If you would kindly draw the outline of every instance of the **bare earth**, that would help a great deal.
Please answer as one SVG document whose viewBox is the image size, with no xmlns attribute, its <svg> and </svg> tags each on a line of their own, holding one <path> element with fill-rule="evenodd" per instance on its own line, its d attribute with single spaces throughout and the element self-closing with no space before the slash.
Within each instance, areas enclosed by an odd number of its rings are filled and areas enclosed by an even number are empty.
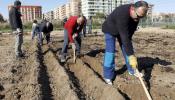
<svg viewBox="0 0 175 100">
<path fill-rule="evenodd" d="M 7 100 L 75 100 L 147 100 L 146 95 L 143 90 L 141 84 L 137 78 L 128 74 L 120 48 L 117 43 L 116 47 L 117 51 L 116 56 L 116 77 L 114 81 L 114 85 L 110 86 L 106 85 L 103 80 L 103 72 L 102 68 L 105 43 L 104 45 L 104 37 L 99 30 L 99 35 L 89 35 L 82 39 L 82 56 L 76 60 L 76 63 L 73 63 L 72 51 L 70 47 L 69 52 L 67 63 L 63 64 L 59 62 L 59 53 L 63 44 L 63 32 L 53 32 L 52 37 L 52 45 L 49 46 L 45 44 L 41 47 L 37 45 L 36 41 L 30 41 L 30 35 L 25 35 L 23 49 L 26 55 L 25 59 L 17 60 L 15 58 L 14 49 L 15 39 L 13 35 L 8 34 L 4 34 L 0 35 L 0 99 Z M 144 81 L 153 99 L 154 100 L 175 100 L 175 32 L 174 30 L 166 30 L 158 28 L 147 28 L 138 30 L 134 36 L 133 41 L 136 54 L 138 58 L 139 64 L 139 71 L 144 74 Z"/>
</svg>

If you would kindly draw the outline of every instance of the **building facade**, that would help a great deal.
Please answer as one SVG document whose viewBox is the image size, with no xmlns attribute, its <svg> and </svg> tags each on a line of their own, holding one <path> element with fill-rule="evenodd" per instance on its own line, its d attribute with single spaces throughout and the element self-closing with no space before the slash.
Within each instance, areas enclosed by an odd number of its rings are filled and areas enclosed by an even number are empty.
<svg viewBox="0 0 175 100">
<path fill-rule="evenodd" d="M 41 19 L 42 17 L 42 7 L 40 6 L 21 6 L 20 11 L 22 15 L 22 17 L 21 18 L 24 23 L 26 22 L 30 22 L 34 20 L 35 19 Z M 13 6 L 8 6 L 9 11 L 10 9 L 10 8 Z"/>
<path fill-rule="evenodd" d="M 43 18 L 49 20 L 55 19 L 54 18 L 54 12 L 52 11 L 50 11 L 48 12 L 44 14 L 43 13 Z"/>
<path fill-rule="evenodd" d="M 81 14 L 81 4 L 80 0 L 71 0 L 66 4 L 62 5 L 56 8 L 55 8 L 53 12 L 54 12 L 54 19 L 58 19 L 62 20 L 67 17 L 67 18 L 71 16 L 77 16 Z"/>
<path fill-rule="evenodd" d="M 88 17 L 93 16 L 97 15 L 95 14 L 98 13 L 104 13 L 106 15 L 110 14 L 116 7 L 121 5 L 129 3 L 128 0 L 81 0 L 81 5 L 82 9 L 81 9 L 84 16 Z"/>
</svg>

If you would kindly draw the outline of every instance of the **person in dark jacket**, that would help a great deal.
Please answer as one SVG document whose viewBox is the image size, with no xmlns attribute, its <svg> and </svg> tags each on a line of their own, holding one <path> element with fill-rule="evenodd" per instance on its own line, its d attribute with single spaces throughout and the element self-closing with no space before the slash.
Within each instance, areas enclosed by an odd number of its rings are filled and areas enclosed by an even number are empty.
<svg viewBox="0 0 175 100">
<path fill-rule="evenodd" d="M 76 50 L 76 55 L 78 56 L 80 54 L 81 42 L 81 37 L 80 33 L 82 30 L 85 22 L 85 18 L 83 16 L 77 17 L 79 16 L 71 16 L 67 21 L 64 26 L 64 41 L 61 53 L 61 62 L 65 62 L 66 60 L 66 58 L 68 46 L 69 42 L 71 45 L 73 50 Z"/>
<path fill-rule="evenodd" d="M 47 42 L 48 45 L 50 42 L 50 34 L 53 30 L 53 24 L 50 22 L 46 20 L 43 20 L 39 25 L 40 31 L 43 35 L 45 38 Z"/>
<path fill-rule="evenodd" d="M 20 58 L 25 56 L 23 54 L 22 51 L 21 47 L 22 49 L 23 37 L 23 26 L 21 18 L 20 8 L 21 6 L 21 2 L 18 0 L 17 0 L 14 2 L 14 6 L 10 8 L 9 15 L 9 20 L 11 28 L 13 33 L 16 34 L 16 39 L 15 48 L 16 58 Z"/>
<path fill-rule="evenodd" d="M 63 28 L 66 22 L 67 22 L 67 18 L 66 16 L 63 20 Z"/>
<path fill-rule="evenodd" d="M 85 16 L 84 15 L 85 20 L 83 28 L 83 36 L 86 37 L 86 32 L 87 20 Z"/>
<path fill-rule="evenodd" d="M 144 1 L 139 1 L 134 4 L 128 4 L 117 7 L 107 18 L 103 24 L 102 26 L 102 30 L 105 34 L 105 39 L 106 47 L 105 51 L 103 67 L 103 71 L 104 79 L 106 83 L 112 85 L 112 79 L 114 78 L 115 64 L 115 46 L 116 38 L 118 40 L 123 53 L 128 71 L 130 75 L 135 75 L 135 70 L 137 66 L 137 59 L 134 53 L 132 41 L 132 37 L 136 29 L 140 19 L 146 16 L 148 8 L 148 3 Z"/>
</svg>

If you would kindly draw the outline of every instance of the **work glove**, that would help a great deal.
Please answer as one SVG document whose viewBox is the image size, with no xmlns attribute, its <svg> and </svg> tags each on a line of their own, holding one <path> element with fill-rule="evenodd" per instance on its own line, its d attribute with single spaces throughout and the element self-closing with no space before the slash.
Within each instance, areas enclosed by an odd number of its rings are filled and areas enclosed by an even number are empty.
<svg viewBox="0 0 175 100">
<path fill-rule="evenodd" d="M 73 34 L 72 38 L 75 39 L 78 35 L 77 34 Z"/>
<path fill-rule="evenodd" d="M 22 29 L 18 28 L 16 29 L 17 33 L 18 34 L 22 34 Z"/>
<path fill-rule="evenodd" d="M 71 43 L 72 49 L 75 50 L 76 48 L 75 43 Z"/>
<path fill-rule="evenodd" d="M 134 55 L 133 55 L 129 56 L 128 60 L 129 58 L 129 63 L 133 69 L 137 69 L 136 68 L 138 64 L 137 59 Z"/>
</svg>

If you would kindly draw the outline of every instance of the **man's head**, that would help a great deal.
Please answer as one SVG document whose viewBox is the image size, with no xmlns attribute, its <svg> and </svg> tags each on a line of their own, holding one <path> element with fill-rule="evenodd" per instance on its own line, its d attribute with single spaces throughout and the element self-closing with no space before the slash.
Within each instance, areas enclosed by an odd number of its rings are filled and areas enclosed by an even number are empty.
<svg viewBox="0 0 175 100">
<path fill-rule="evenodd" d="M 14 6 L 17 8 L 20 8 L 21 6 L 21 2 L 18 0 L 17 0 L 14 2 Z"/>
<path fill-rule="evenodd" d="M 84 16 L 80 16 L 77 20 L 78 25 L 80 25 L 84 24 L 85 21 L 85 17 Z"/>
<path fill-rule="evenodd" d="M 145 17 L 147 13 L 149 7 L 147 2 L 143 1 L 139 1 L 135 3 L 131 8 L 131 12 L 130 13 L 132 18 L 136 21 L 137 21 L 141 18 Z"/>
<path fill-rule="evenodd" d="M 33 23 L 38 23 L 37 20 L 33 20 Z"/>
</svg>

